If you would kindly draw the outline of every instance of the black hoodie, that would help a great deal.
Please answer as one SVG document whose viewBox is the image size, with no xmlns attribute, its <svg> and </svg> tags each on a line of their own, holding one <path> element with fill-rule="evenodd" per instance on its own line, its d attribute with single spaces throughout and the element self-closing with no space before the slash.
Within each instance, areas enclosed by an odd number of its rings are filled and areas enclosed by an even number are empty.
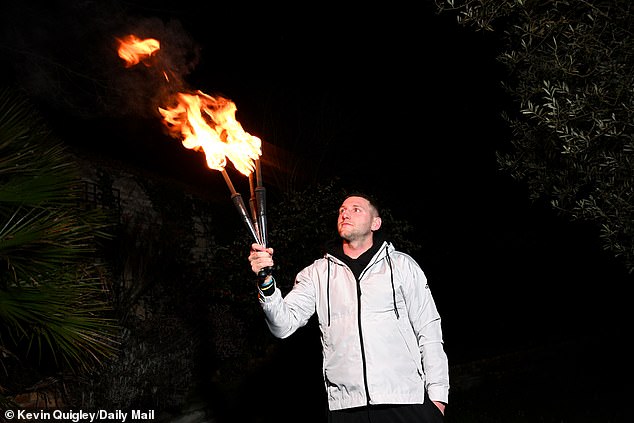
<svg viewBox="0 0 634 423">
<path fill-rule="evenodd" d="M 334 256 L 344 262 L 351 270 L 357 280 L 358 280 L 361 273 L 369 263 L 371 259 L 378 251 L 385 240 L 385 236 L 381 230 L 373 232 L 373 245 L 365 252 L 355 259 L 352 258 L 344 254 L 343 249 L 343 243 L 341 238 L 334 239 L 327 242 L 325 246 L 326 252 Z"/>
</svg>

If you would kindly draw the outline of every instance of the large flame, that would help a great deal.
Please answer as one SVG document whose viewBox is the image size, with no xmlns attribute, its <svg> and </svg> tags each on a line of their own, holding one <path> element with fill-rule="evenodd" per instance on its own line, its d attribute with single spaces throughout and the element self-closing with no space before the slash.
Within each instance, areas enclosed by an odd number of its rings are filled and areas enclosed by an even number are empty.
<svg viewBox="0 0 634 423">
<path fill-rule="evenodd" d="M 261 139 L 246 132 L 235 118 L 236 106 L 233 101 L 220 97 L 212 97 L 198 90 L 194 94 L 178 93 L 176 97 L 178 103 L 175 107 L 159 110 L 172 134 L 179 137 L 186 148 L 205 152 L 206 161 L 209 168 L 222 171 L 226 167 L 226 157 L 234 164 L 235 168 L 248 177 L 255 169 L 255 162 L 261 154 Z"/>
<path fill-rule="evenodd" d="M 223 171 L 226 166 L 226 157 L 230 160 L 238 171 L 249 177 L 255 169 L 255 162 L 261 154 L 261 140 L 244 131 L 241 125 L 235 118 L 236 106 L 232 101 L 221 97 L 213 97 L 197 90 L 194 94 L 178 93 L 175 97 L 177 106 L 158 109 L 161 114 L 172 135 L 181 139 L 183 144 L 186 148 L 204 152 L 208 168 Z M 118 51 L 119 56 L 126 61 L 126 67 L 131 67 L 149 58 L 161 48 L 158 40 L 150 38 L 141 39 L 133 34 L 118 40 L 120 44 Z"/>
<path fill-rule="evenodd" d="M 145 39 L 141 39 L 134 35 L 129 35 L 124 38 L 118 39 L 119 43 L 118 55 L 126 62 L 125 66 L 129 68 L 150 57 L 157 51 L 160 49 L 160 44 L 158 40 L 150 38 Z"/>
</svg>

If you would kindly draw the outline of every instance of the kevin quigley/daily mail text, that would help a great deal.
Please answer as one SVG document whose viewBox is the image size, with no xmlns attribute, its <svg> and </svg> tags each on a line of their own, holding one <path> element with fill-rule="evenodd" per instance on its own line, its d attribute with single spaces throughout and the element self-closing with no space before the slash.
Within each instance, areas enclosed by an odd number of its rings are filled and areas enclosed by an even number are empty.
<svg viewBox="0 0 634 423">
<path fill-rule="evenodd" d="M 130 416 L 130 420 L 154 420 L 154 410 L 132 410 L 128 413 L 121 410 L 112 411 L 100 410 L 92 412 L 67 410 L 63 411 L 62 410 L 48 411 L 30 412 L 23 410 L 16 410 L 16 420 L 54 420 L 71 421 L 75 423 L 84 422 L 93 422 L 101 420 L 116 421 L 124 423 Z"/>
</svg>

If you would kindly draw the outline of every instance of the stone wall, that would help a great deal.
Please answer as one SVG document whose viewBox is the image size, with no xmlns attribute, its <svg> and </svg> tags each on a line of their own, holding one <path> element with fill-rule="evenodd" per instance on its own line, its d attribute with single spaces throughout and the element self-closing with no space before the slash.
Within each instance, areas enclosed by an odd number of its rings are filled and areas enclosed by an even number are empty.
<svg viewBox="0 0 634 423">
<path fill-rule="evenodd" d="M 210 291 L 212 283 L 209 270 L 215 259 L 215 235 L 220 229 L 214 215 L 214 208 L 219 205 L 212 200 L 199 198 L 183 185 L 116 163 L 85 161 L 80 160 L 86 188 L 85 200 L 112 211 L 119 221 L 117 236 L 111 247 L 110 259 L 114 274 L 113 294 L 122 323 L 121 348 L 118 356 L 90 380 L 76 386 L 73 399 L 75 407 L 89 409 L 145 407 L 176 414 L 191 403 L 191 398 L 199 398 L 212 370 L 200 357 L 213 350 L 213 338 L 208 321 L 212 309 Z M 223 308 L 214 307 L 215 321 L 223 321 L 217 315 Z"/>
</svg>

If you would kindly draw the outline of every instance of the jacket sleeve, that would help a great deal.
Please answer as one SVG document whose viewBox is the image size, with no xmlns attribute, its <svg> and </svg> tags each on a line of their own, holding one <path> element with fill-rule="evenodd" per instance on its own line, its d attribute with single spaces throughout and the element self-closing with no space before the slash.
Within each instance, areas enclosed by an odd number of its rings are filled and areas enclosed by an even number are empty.
<svg viewBox="0 0 634 423">
<path fill-rule="evenodd" d="M 418 264 L 410 257 L 406 255 L 401 255 L 402 261 L 401 272 L 403 293 L 410 322 L 418 341 L 426 383 L 426 388 L 430 399 L 447 403 L 449 390 L 449 377 L 448 360 L 444 348 L 441 324 L 441 318 L 438 312 L 424 273 Z"/>
<path fill-rule="evenodd" d="M 315 311 L 316 297 L 316 290 L 313 282 L 310 277 L 310 267 L 303 270 L 298 274 L 293 287 L 287 295 L 283 298 L 279 288 L 275 287 L 275 292 L 269 296 L 265 296 L 260 293 L 259 298 L 260 304 L 264 312 L 266 322 L 272 334 L 279 338 L 285 338 L 291 335 L 299 328 L 306 324 Z"/>
</svg>

